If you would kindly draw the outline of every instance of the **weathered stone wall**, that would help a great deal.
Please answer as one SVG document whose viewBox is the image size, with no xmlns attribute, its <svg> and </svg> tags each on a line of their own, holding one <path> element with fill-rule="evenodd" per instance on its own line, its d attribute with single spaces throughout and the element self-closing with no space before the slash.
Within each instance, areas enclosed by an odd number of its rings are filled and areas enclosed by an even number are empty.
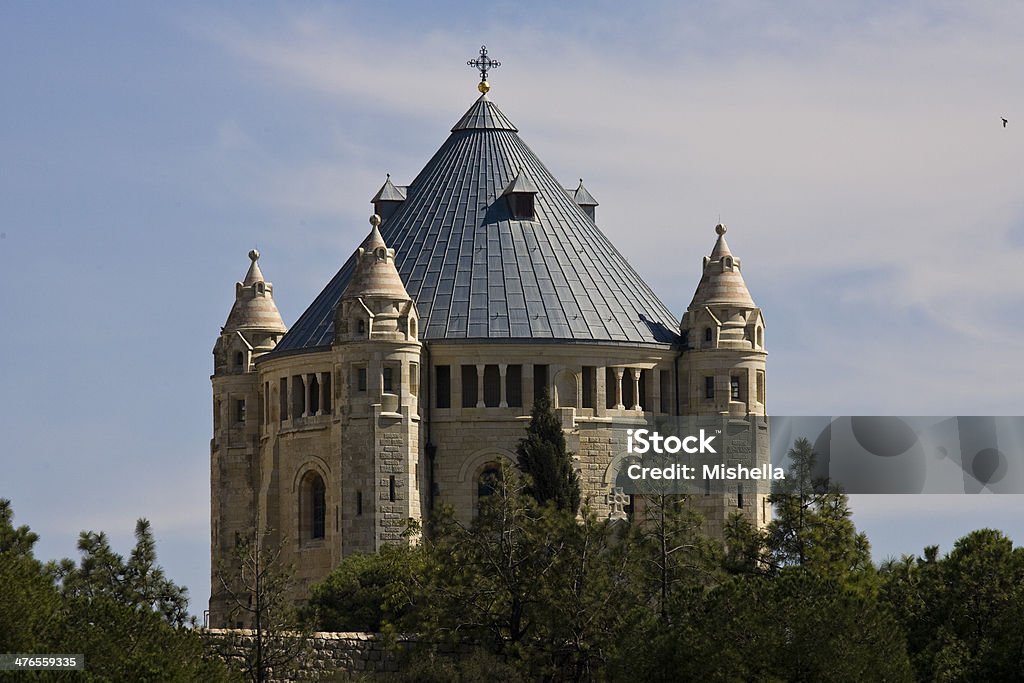
<svg viewBox="0 0 1024 683">
<path fill-rule="evenodd" d="M 413 641 L 400 640 L 396 643 L 388 643 L 381 634 L 356 632 L 320 632 L 312 635 L 310 649 L 307 655 L 298 661 L 291 675 L 277 675 L 271 680 L 278 682 L 328 680 L 339 672 L 354 674 L 396 672 Z M 206 652 L 221 656 L 230 661 L 233 650 L 240 656 L 243 651 L 253 646 L 254 632 L 250 630 L 235 630 L 209 629 L 201 632 Z"/>
</svg>

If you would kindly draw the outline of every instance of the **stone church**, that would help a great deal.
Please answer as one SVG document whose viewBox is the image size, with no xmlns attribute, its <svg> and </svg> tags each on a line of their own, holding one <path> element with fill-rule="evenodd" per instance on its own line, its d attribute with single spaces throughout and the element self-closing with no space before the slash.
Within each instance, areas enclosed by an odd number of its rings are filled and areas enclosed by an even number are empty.
<svg viewBox="0 0 1024 683">
<path fill-rule="evenodd" d="M 433 507 L 449 503 L 464 520 L 472 517 L 488 477 L 505 461 L 513 462 L 535 398 L 547 392 L 562 423 L 589 505 L 601 515 L 622 516 L 632 502 L 614 486 L 623 455 L 610 435 L 658 416 L 708 416 L 724 421 L 765 414 L 764 320 L 743 282 L 740 258 L 731 253 L 721 224 L 688 309 L 679 317 L 667 308 L 601 231 L 598 203 L 582 184 L 566 189 L 523 141 L 516 126 L 489 98 L 484 68 L 478 97 L 416 177 L 405 187 L 388 178 L 374 197 L 370 233 L 290 329 L 283 321 L 255 250 L 243 280 L 235 284 L 235 300 L 214 347 L 211 543 L 214 576 L 210 626 L 232 626 L 217 574 L 218 566 L 230 566 L 235 539 L 255 526 L 270 531 L 270 542 L 284 544 L 282 560 L 295 566 L 302 589 L 325 576 L 344 557 L 401 542 L 408 518 L 423 519 Z M 694 498 L 712 535 L 736 509 L 761 526 L 771 514 L 762 489 L 743 494 L 742 487 Z"/>
</svg>

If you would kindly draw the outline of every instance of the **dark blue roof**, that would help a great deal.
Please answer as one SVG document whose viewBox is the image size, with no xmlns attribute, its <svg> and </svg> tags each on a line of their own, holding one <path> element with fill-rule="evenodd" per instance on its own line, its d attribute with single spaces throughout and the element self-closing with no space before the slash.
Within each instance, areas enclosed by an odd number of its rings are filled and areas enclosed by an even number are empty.
<svg viewBox="0 0 1024 683">
<path fill-rule="evenodd" d="M 406 190 L 406 199 L 380 227 L 384 239 L 396 252 L 396 267 L 421 317 L 421 336 L 426 339 L 515 339 L 676 343 L 677 317 L 664 305 L 517 134 L 517 128 L 483 95 L 454 127 L 451 135 Z M 275 354 L 329 346 L 333 339 L 333 312 L 355 267 L 351 257 L 275 348 Z M 520 171 L 538 187 L 534 202 L 535 220 L 512 220 L 507 199 L 499 196 Z"/>
</svg>

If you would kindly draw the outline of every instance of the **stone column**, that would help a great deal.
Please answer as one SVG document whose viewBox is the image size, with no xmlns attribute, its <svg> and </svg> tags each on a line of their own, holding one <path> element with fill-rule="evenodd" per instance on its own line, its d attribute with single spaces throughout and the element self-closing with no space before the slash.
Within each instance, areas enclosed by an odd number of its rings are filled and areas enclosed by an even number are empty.
<svg viewBox="0 0 1024 683">
<path fill-rule="evenodd" d="M 508 408 L 506 387 L 507 385 L 507 364 L 501 363 L 503 364 L 499 364 L 500 378 L 500 402 L 499 407 L 504 408 Z"/>
<path fill-rule="evenodd" d="M 311 411 L 312 403 L 312 384 L 316 374 L 308 373 L 305 378 L 305 403 L 303 416 L 307 417 L 315 414 Z"/>
<path fill-rule="evenodd" d="M 482 408 L 486 407 L 484 399 L 484 374 L 485 364 L 476 364 L 477 374 L 477 398 L 478 398 L 476 406 L 478 408 Z"/>
<path fill-rule="evenodd" d="M 623 397 L 623 385 L 622 385 L 624 373 L 624 368 L 616 367 L 618 368 L 613 368 L 616 378 L 616 388 L 615 397 L 616 401 L 615 408 L 618 410 L 624 410 L 625 408 L 622 401 Z"/>
<path fill-rule="evenodd" d="M 661 405 L 662 405 L 661 396 L 661 374 L 662 370 L 656 369 L 652 369 L 651 374 L 651 386 L 647 389 L 651 397 L 651 404 L 648 408 L 650 412 L 658 413 L 662 412 Z"/>
<path fill-rule="evenodd" d="M 640 404 L 641 399 L 639 386 L 640 382 L 640 377 L 642 370 L 638 368 L 630 368 L 634 387 L 633 389 L 634 399 L 634 404 L 631 409 L 635 411 L 642 411 L 642 408 Z"/>
<path fill-rule="evenodd" d="M 318 410 L 317 415 L 322 415 L 326 414 L 325 405 L 325 386 L 324 377 L 327 373 L 319 373 L 318 380 Z"/>
</svg>

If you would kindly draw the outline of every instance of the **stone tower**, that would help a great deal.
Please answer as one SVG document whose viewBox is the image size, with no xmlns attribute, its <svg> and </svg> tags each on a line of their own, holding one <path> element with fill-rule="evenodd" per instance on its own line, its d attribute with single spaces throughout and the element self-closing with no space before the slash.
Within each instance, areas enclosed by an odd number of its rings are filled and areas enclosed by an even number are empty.
<svg viewBox="0 0 1024 683">
<path fill-rule="evenodd" d="M 214 373 L 211 377 L 213 388 L 213 437 L 211 441 L 211 534 L 212 556 L 230 564 L 237 534 L 247 534 L 255 523 L 260 428 L 264 421 L 266 408 L 254 364 L 256 358 L 273 350 L 280 339 L 287 331 L 272 297 L 273 287 L 264 277 L 258 264 L 260 252 L 253 250 L 248 253 L 251 263 L 243 281 L 235 284 L 235 301 L 214 347 Z M 210 609 L 220 609 L 218 566 L 211 566 L 213 593 Z"/>
<path fill-rule="evenodd" d="M 349 455 L 341 459 L 342 536 L 345 554 L 375 551 L 388 542 L 400 542 L 408 520 L 421 518 L 420 415 L 419 408 L 421 343 L 418 338 L 417 310 L 394 265 L 395 250 L 387 247 L 378 228 L 382 220 L 376 214 L 371 217 L 372 230 L 357 251 L 354 272 L 336 307 L 334 352 L 348 376 L 342 384 L 342 418 L 347 426 L 341 433 L 341 453 Z"/>
<path fill-rule="evenodd" d="M 683 414 L 700 418 L 717 417 L 716 428 L 721 430 L 727 447 L 724 457 L 750 464 L 749 458 L 752 454 L 757 465 L 766 462 L 769 457 L 767 423 L 757 418 L 765 416 L 765 371 L 767 354 L 764 343 L 764 320 L 760 309 L 755 304 L 741 275 L 741 260 L 732 254 L 725 237 L 727 227 L 720 223 L 715 229 L 718 236 L 711 254 L 703 258 L 703 272 L 694 296 L 681 321 L 681 332 L 687 351 L 684 356 Z M 729 486 L 720 495 L 696 496 L 695 500 L 705 518 L 708 533 L 717 537 L 721 532 L 721 526 L 734 511 L 740 510 L 757 526 L 767 523 L 770 510 L 766 500 L 768 487 L 748 482 Z"/>
</svg>

